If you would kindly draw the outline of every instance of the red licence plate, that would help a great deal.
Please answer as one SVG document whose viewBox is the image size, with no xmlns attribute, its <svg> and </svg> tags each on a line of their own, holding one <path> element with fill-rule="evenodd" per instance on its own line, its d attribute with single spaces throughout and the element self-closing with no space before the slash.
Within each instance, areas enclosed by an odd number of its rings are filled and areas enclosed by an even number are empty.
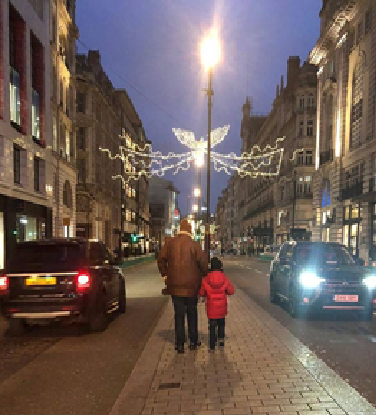
<svg viewBox="0 0 376 415">
<path fill-rule="evenodd" d="M 358 302 L 359 300 L 358 295 L 335 295 L 334 297 L 334 301 L 337 302 Z"/>
</svg>

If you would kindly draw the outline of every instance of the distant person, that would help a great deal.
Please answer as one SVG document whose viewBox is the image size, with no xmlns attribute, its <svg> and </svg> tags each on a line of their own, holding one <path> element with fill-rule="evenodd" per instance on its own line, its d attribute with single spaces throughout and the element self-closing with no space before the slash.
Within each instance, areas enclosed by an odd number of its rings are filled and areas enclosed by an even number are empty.
<svg viewBox="0 0 376 415">
<path fill-rule="evenodd" d="M 224 347 L 225 331 L 225 318 L 227 314 L 227 295 L 234 295 L 234 287 L 223 272 L 222 262 L 216 257 L 211 259 L 211 270 L 207 276 L 203 279 L 199 295 L 206 298 L 206 309 L 209 322 L 210 342 L 209 340 L 210 351 L 214 351 L 218 336 L 219 346 Z"/>
<path fill-rule="evenodd" d="M 200 288 L 202 277 L 206 275 L 208 270 L 207 261 L 207 257 L 202 250 L 198 242 L 192 241 L 192 232 L 190 223 L 185 219 L 180 222 L 180 230 L 178 235 L 168 241 L 161 250 L 158 257 L 158 267 L 162 277 L 166 277 L 165 281 L 166 287 L 163 293 L 171 295 L 173 303 L 175 315 L 175 328 L 176 348 L 179 353 L 184 353 L 185 333 L 184 320 L 187 313 L 189 338 L 191 350 L 196 350 L 200 344 L 198 340 L 198 319 L 197 312 L 198 292 Z"/>
</svg>

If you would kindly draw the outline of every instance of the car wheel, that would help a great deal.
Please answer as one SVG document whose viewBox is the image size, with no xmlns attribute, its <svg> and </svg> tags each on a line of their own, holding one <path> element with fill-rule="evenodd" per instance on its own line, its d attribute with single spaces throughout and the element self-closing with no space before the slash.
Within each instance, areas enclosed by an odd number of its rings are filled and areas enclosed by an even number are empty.
<svg viewBox="0 0 376 415">
<path fill-rule="evenodd" d="M 362 320 L 365 321 L 372 321 L 373 315 L 373 305 L 366 307 L 366 309 L 362 312 L 361 317 Z"/>
<path fill-rule="evenodd" d="M 12 318 L 9 322 L 9 333 L 14 336 L 19 336 L 23 335 L 26 329 L 26 325 L 24 320 L 15 318 Z"/>
<path fill-rule="evenodd" d="M 289 309 L 289 314 L 294 318 L 300 318 L 302 314 L 302 310 L 301 306 L 298 301 L 296 289 L 292 286 L 290 288 L 289 295 L 289 299 L 288 303 Z"/>
<path fill-rule="evenodd" d="M 103 293 L 102 297 L 98 303 L 94 305 L 92 311 L 90 312 L 88 324 L 89 324 L 89 328 L 91 332 L 100 332 L 105 331 L 108 326 L 107 304 L 106 295 Z"/>
<path fill-rule="evenodd" d="M 122 281 L 120 289 L 118 302 L 119 304 L 119 313 L 123 313 L 122 314 L 126 312 L 126 292 L 125 283 L 123 282 Z"/>
<path fill-rule="evenodd" d="M 272 275 L 270 277 L 270 302 L 274 304 L 278 304 L 279 302 L 279 297 L 277 294 L 277 290 L 276 290 Z"/>
</svg>

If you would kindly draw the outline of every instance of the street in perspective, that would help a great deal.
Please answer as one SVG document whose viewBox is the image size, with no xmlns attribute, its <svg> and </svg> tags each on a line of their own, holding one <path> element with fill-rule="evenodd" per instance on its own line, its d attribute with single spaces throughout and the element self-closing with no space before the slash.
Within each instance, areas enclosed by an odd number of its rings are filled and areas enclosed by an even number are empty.
<svg viewBox="0 0 376 415">
<path fill-rule="evenodd" d="M 192 1 L 2 0 L 0 4 L 0 415 L 376 415 L 376 5 L 373 0 L 250 1 Z"/>
</svg>

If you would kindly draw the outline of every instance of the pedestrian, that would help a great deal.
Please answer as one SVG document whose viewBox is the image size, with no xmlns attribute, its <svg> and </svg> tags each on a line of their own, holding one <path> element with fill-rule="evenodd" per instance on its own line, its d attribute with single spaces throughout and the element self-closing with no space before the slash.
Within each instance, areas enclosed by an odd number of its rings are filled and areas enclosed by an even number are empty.
<svg viewBox="0 0 376 415">
<path fill-rule="evenodd" d="M 211 258 L 211 270 L 205 278 L 203 279 L 199 295 L 206 298 L 206 309 L 209 322 L 209 335 L 210 339 L 209 343 L 210 351 L 214 351 L 218 336 L 219 346 L 224 347 L 225 331 L 225 318 L 227 314 L 227 295 L 234 295 L 234 287 L 223 271 L 222 262 L 216 257 Z"/>
<path fill-rule="evenodd" d="M 196 350 L 200 344 L 198 340 L 198 319 L 197 312 L 198 292 L 200 288 L 202 277 L 206 275 L 208 270 L 207 257 L 202 250 L 199 243 L 192 240 L 192 231 L 190 223 L 184 218 L 180 224 L 180 230 L 177 235 L 164 245 L 159 254 L 158 259 L 158 267 L 162 277 L 166 277 L 165 283 L 166 287 L 164 291 L 165 294 L 171 295 L 174 308 L 176 348 L 179 353 L 184 353 L 185 333 L 185 315 L 187 314 L 189 338 L 190 340 L 190 350 Z"/>
</svg>

